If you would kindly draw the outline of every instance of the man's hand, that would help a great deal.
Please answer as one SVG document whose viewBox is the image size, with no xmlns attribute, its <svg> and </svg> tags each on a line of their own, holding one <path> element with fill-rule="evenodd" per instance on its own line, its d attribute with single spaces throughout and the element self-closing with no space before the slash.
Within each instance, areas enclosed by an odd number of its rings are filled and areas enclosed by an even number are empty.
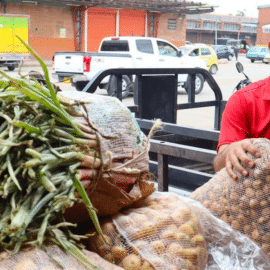
<svg viewBox="0 0 270 270">
<path fill-rule="evenodd" d="M 240 164 L 242 164 L 248 167 L 253 168 L 255 165 L 254 161 L 246 154 L 249 153 L 258 159 L 260 157 L 260 153 L 258 149 L 253 145 L 254 138 L 251 139 L 246 139 L 236 142 L 230 144 L 222 145 L 219 150 L 217 156 L 214 161 L 214 168 L 216 172 L 225 167 L 228 173 L 232 179 L 236 180 L 239 178 L 233 170 L 233 168 L 241 174 L 248 177 L 248 171 Z"/>
</svg>

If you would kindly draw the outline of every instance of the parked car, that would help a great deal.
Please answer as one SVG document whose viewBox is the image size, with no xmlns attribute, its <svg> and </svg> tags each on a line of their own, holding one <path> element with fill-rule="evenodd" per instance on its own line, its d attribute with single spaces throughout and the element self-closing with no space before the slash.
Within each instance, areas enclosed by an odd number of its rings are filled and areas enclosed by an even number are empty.
<svg viewBox="0 0 270 270">
<path fill-rule="evenodd" d="M 179 51 L 181 51 L 183 55 L 191 56 L 200 59 L 205 60 L 208 69 L 211 74 L 215 74 L 218 70 L 218 59 L 216 54 L 213 49 L 209 46 L 205 44 L 204 44 L 196 43 L 198 44 L 188 45 L 184 46 L 179 48 Z"/>
<path fill-rule="evenodd" d="M 229 59 L 227 60 L 231 61 L 234 55 L 234 51 L 232 50 L 231 46 L 225 45 L 213 45 L 212 47 L 213 49 L 217 55 L 218 59 Z"/>
<path fill-rule="evenodd" d="M 267 54 L 266 54 L 262 61 L 266 64 L 269 64 L 270 62 L 270 53 L 269 53 Z"/>
<path fill-rule="evenodd" d="M 269 51 L 268 47 L 254 46 L 249 49 L 246 55 L 247 58 L 253 63 L 255 61 L 264 61 L 263 59 L 265 58 L 268 53 L 269 55 Z"/>
</svg>

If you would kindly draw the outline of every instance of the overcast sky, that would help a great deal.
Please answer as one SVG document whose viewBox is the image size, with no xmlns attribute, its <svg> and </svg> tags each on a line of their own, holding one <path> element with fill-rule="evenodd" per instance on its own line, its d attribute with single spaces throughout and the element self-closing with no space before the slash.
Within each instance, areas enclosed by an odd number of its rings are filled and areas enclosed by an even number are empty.
<svg viewBox="0 0 270 270">
<path fill-rule="evenodd" d="M 200 1 L 203 3 L 208 3 L 212 5 L 218 6 L 220 7 L 216 8 L 214 13 L 218 14 L 227 15 L 232 14 L 230 15 L 235 15 L 237 14 L 239 10 L 244 12 L 245 16 L 258 18 L 258 11 L 257 6 L 270 5 L 270 0 L 207 0 L 205 1 Z"/>
</svg>

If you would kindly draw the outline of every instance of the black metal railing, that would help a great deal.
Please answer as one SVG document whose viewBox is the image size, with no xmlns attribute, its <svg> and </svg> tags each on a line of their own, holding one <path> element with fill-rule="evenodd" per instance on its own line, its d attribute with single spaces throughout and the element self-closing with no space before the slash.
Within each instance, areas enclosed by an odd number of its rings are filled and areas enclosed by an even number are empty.
<svg viewBox="0 0 270 270">
<path fill-rule="evenodd" d="M 150 171 L 156 174 L 158 179 L 158 190 L 167 192 L 169 184 L 181 188 L 189 190 L 193 190 L 208 181 L 214 175 L 196 168 L 196 166 L 186 166 L 184 160 L 195 162 L 209 166 L 212 162 L 216 154 L 215 148 L 217 144 L 219 134 L 221 118 L 226 102 L 222 100 L 222 94 L 220 89 L 216 82 L 208 71 L 198 68 L 186 69 L 188 68 L 168 69 L 154 69 L 109 69 L 98 73 L 86 86 L 83 91 L 94 92 L 105 77 L 113 75 L 117 77 L 117 97 L 122 101 L 122 75 L 135 75 L 137 81 L 134 95 L 137 95 L 137 105 L 128 107 L 135 115 L 142 130 L 147 134 L 155 122 L 152 120 L 158 118 L 163 118 L 163 124 L 162 135 L 153 137 L 150 144 L 150 152 L 156 157 L 150 160 Z M 209 107 L 214 105 L 215 109 L 214 129 L 208 129 L 188 127 L 181 126 L 176 124 L 176 110 L 196 108 Z M 195 102 L 195 82 L 196 74 L 202 74 L 204 78 L 214 93 L 215 100 L 199 102 Z M 188 74 L 190 80 L 188 80 L 188 103 L 177 104 L 178 74 Z"/>
</svg>

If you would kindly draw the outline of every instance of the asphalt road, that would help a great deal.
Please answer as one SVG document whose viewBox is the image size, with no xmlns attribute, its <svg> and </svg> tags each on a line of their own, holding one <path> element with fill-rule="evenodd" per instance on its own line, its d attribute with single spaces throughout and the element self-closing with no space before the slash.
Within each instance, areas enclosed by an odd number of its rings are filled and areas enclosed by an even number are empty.
<svg viewBox="0 0 270 270">
<path fill-rule="evenodd" d="M 244 75 L 238 73 L 235 66 L 236 61 L 234 57 L 233 60 L 229 61 L 225 59 L 219 60 L 219 71 L 213 76 L 222 91 L 223 99 L 227 101 L 232 94 L 235 87 L 240 80 L 244 79 Z M 214 126 L 214 107 L 208 107 L 204 108 L 182 110 L 178 110 L 177 117 L 177 124 L 181 125 L 212 129 Z M 248 75 L 252 82 L 264 79 L 270 75 L 270 65 L 259 62 L 252 63 L 243 55 L 239 55 L 238 61 L 242 63 L 244 67 L 244 72 Z M 195 97 L 195 101 L 207 101 L 215 99 L 214 94 L 210 86 L 206 83 L 202 92 Z M 36 64 L 36 62 L 32 62 L 32 66 L 30 63 L 22 67 L 21 72 L 22 75 L 27 75 L 31 70 L 42 71 L 41 67 Z M 187 102 L 187 93 L 179 86 L 178 93 L 178 104 Z M 70 84 L 62 83 L 58 85 L 64 91 L 76 90 Z M 133 105 L 134 103 L 132 94 L 129 97 L 123 100 L 123 103 L 128 106 Z M 11 76 L 18 77 L 18 68 L 13 71 L 9 71 L 5 68 L 0 68 L 6 72 Z M 98 89 L 95 93 L 102 95 L 107 95 L 107 91 Z M 45 63 L 48 65 L 50 75 L 53 71 L 50 61 Z M 57 82 L 52 77 L 51 78 L 52 82 Z"/>
</svg>

